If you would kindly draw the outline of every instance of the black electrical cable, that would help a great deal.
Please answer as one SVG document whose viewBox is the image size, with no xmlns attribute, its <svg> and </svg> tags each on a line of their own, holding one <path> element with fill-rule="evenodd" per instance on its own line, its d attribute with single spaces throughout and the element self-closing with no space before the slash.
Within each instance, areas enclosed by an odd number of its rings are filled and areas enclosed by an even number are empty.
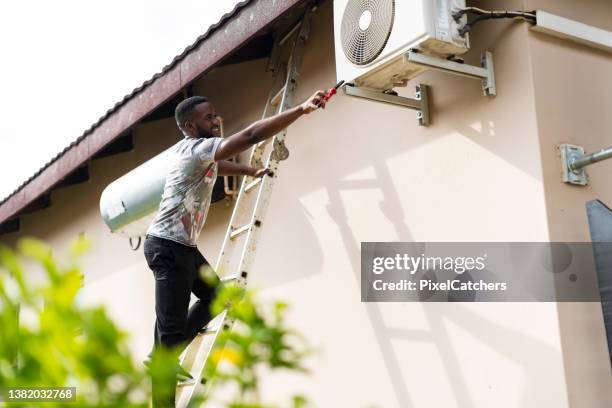
<svg viewBox="0 0 612 408">
<path fill-rule="evenodd" d="M 130 248 L 134 251 L 138 250 L 141 244 L 141 236 L 137 237 L 138 240 L 136 245 L 134 245 L 133 241 L 133 237 L 130 237 L 129 240 Z"/>
<path fill-rule="evenodd" d="M 468 7 L 453 13 L 453 17 L 457 22 L 464 14 L 472 14 L 476 16 L 471 19 L 468 17 L 468 22 L 459 29 L 459 34 L 462 36 L 469 32 L 474 25 L 481 21 L 492 19 L 502 19 L 506 18 L 515 19 L 522 19 L 536 25 L 536 11 L 529 12 L 523 11 L 488 11 L 473 7 Z"/>
</svg>

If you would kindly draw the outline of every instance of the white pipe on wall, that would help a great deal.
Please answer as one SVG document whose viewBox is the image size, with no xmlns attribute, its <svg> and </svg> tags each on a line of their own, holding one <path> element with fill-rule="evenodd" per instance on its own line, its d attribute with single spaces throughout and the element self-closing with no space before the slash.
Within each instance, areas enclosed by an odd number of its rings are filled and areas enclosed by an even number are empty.
<svg viewBox="0 0 612 408">
<path fill-rule="evenodd" d="M 612 52 L 612 32 L 578 22 L 543 11 L 539 10 L 536 13 L 537 24 L 531 28 L 532 30 L 544 33 L 564 39 L 566 39 L 589 46 L 607 51 Z"/>
</svg>

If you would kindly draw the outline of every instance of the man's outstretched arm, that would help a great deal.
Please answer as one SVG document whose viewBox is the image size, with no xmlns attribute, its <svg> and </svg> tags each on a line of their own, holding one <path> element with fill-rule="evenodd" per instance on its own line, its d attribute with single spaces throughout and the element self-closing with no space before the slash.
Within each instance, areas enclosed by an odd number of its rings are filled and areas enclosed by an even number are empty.
<svg viewBox="0 0 612 408">
<path fill-rule="evenodd" d="M 267 169 L 261 169 L 253 167 L 243 164 L 233 162 L 225 160 L 219 160 L 218 163 L 218 174 L 222 176 L 243 175 L 247 175 L 253 177 L 261 177 L 267 173 Z"/>
<path fill-rule="evenodd" d="M 325 93 L 319 90 L 303 103 L 297 106 L 272 117 L 260 120 L 254 123 L 245 129 L 235 134 L 224 139 L 220 144 L 216 151 L 214 159 L 218 161 L 230 158 L 258 143 L 268 138 L 272 137 L 287 127 L 304 114 L 308 114 L 320 107 L 324 108 L 325 104 L 324 99 Z"/>
</svg>

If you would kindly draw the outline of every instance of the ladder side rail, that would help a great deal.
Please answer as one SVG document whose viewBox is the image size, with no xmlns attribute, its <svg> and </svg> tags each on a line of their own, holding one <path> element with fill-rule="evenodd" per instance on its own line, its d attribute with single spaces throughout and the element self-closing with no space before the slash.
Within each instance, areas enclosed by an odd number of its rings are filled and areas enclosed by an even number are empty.
<svg viewBox="0 0 612 408">
<path fill-rule="evenodd" d="M 215 331 L 209 339 L 204 338 L 201 342 L 197 355 L 198 358 L 195 358 L 193 364 L 193 369 L 195 370 L 194 383 L 180 387 L 177 387 L 176 400 L 176 406 L 182 408 L 187 407 L 197 389 L 202 386 L 202 378 L 204 373 L 204 369 L 219 334 L 224 328 L 227 318 L 227 309 L 218 316 L 221 321 L 219 329 Z"/>
<path fill-rule="evenodd" d="M 249 200 L 250 196 L 255 196 L 255 194 L 246 194 L 251 192 L 245 190 L 246 186 L 252 181 L 252 177 L 247 176 L 243 176 L 241 182 L 235 205 L 230 220 L 216 265 L 215 271 L 218 273 L 230 265 L 234 240 L 231 239 L 232 232 L 242 224 L 247 222 L 247 220 L 240 220 L 241 215 L 245 213 L 248 209 Z M 274 73 L 273 85 L 270 90 L 262 116 L 262 119 L 268 117 L 273 106 L 271 104 L 273 97 L 286 85 L 286 69 L 279 69 L 283 65 L 283 61 L 276 61 L 275 67 L 272 69 Z M 252 166 L 257 165 L 261 165 L 261 158 L 265 149 L 265 143 L 252 147 L 249 161 Z M 282 53 L 278 38 L 275 42 L 275 49 L 277 53 Z"/>
<path fill-rule="evenodd" d="M 266 167 L 272 170 L 272 176 L 265 176 L 260 185 L 254 211 L 250 223 L 250 228 L 247 234 L 240 259 L 238 271 L 245 280 L 255 257 L 259 234 L 271 197 L 272 190 L 278 175 L 278 171 L 279 163 L 283 158 L 274 150 L 269 154 Z M 288 65 L 287 66 L 287 74 L 284 93 L 279 106 L 279 113 L 288 109 L 293 105 L 293 98 L 297 85 L 297 80 L 301 66 L 303 53 L 310 29 L 309 18 L 310 9 L 307 9 L 298 33 L 293 43 Z M 274 137 L 274 149 L 279 141 L 284 149 L 284 139 L 288 130 L 285 129 Z"/>
<path fill-rule="evenodd" d="M 231 249 L 233 242 L 231 235 L 234 230 L 239 227 L 241 223 L 246 223 L 247 220 L 240 220 L 241 215 L 245 213 L 248 209 L 249 199 L 253 194 L 248 195 L 249 191 L 245 191 L 246 186 L 252 181 L 250 176 L 243 176 L 240 184 L 240 188 L 228 227 L 221 248 L 220 255 L 217 260 L 215 271 L 219 273 L 225 266 L 229 266 L 231 259 Z M 251 149 L 250 160 L 251 165 L 255 164 L 262 155 L 265 146 L 255 146 Z M 266 118 L 270 110 L 270 101 L 276 93 L 274 86 L 270 90 L 262 118 Z M 274 84 L 278 83 L 278 69 L 274 75 Z"/>
</svg>

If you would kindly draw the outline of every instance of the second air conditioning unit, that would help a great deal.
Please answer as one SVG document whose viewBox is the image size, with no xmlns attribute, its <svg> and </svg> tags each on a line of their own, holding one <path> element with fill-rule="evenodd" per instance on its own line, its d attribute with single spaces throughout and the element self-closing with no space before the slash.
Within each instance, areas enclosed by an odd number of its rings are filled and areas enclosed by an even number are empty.
<svg viewBox="0 0 612 408">
<path fill-rule="evenodd" d="M 465 0 L 334 0 L 334 28 L 337 78 L 353 83 L 357 86 L 378 91 L 385 91 L 397 86 L 405 86 L 407 81 L 425 70 L 423 66 L 406 62 L 405 53 L 413 49 L 425 54 L 443 58 L 464 54 L 469 48 L 468 36 L 460 36 L 458 30 L 463 21 L 455 22 L 452 12 L 465 7 Z"/>
</svg>

